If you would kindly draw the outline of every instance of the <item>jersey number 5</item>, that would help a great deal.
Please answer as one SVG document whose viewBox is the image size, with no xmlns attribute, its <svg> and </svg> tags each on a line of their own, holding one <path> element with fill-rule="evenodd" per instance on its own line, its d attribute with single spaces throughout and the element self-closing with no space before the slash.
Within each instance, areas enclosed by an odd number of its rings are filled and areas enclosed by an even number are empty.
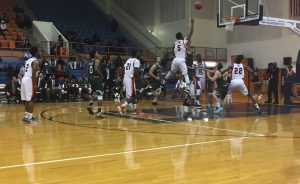
<svg viewBox="0 0 300 184">
<path fill-rule="evenodd" d="M 235 68 L 234 73 L 236 74 L 240 74 L 241 76 L 243 69 L 241 68 Z"/>
<path fill-rule="evenodd" d="M 181 51 L 181 46 L 179 45 L 177 45 L 177 50 L 180 51 Z"/>
</svg>

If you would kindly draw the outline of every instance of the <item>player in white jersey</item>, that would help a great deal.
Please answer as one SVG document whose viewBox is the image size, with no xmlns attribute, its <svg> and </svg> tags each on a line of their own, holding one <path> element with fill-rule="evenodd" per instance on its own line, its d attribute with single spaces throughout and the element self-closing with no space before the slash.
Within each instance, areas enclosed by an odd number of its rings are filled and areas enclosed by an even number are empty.
<svg viewBox="0 0 300 184">
<path fill-rule="evenodd" d="M 191 25 L 190 32 L 187 39 L 184 39 L 184 38 L 181 32 L 178 32 L 176 35 L 176 39 L 177 39 L 174 44 L 174 53 L 175 57 L 172 62 L 171 66 L 171 70 L 168 73 L 165 78 L 165 80 L 167 80 L 174 74 L 179 70 L 180 70 L 184 78 L 186 85 L 187 83 L 186 92 L 189 97 L 189 89 L 190 79 L 189 79 L 187 67 L 186 62 L 186 51 L 191 41 L 191 37 L 193 33 L 194 25 L 194 21 L 192 18 L 191 23 Z M 163 84 L 165 84 L 165 81 L 163 81 Z"/>
<path fill-rule="evenodd" d="M 261 110 L 252 94 L 248 92 L 248 90 L 245 84 L 243 79 L 244 77 L 244 73 L 245 73 L 244 69 L 246 69 L 250 72 L 253 73 L 253 71 L 250 67 L 246 66 L 245 66 L 241 63 L 243 58 L 243 56 L 238 56 L 236 59 L 234 64 L 230 66 L 221 73 L 223 73 L 231 69 L 232 69 L 232 79 L 228 88 L 228 95 L 231 95 L 234 90 L 238 90 L 243 94 L 241 95 L 247 96 L 250 98 L 256 109 L 259 115 L 260 113 L 261 115 Z"/>
<path fill-rule="evenodd" d="M 30 50 L 30 54 L 33 56 L 25 62 L 25 68 L 24 77 L 22 78 L 21 87 L 21 99 L 26 102 L 25 103 L 25 114 L 23 118 L 24 123 L 37 123 L 37 122 L 33 117 L 33 110 L 34 106 L 33 99 L 35 95 L 36 90 L 35 89 L 36 77 L 38 69 L 38 62 L 37 58 L 39 53 L 37 47 L 32 47 Z"/>
<path fill-rule="evenodd" d="M 121 115 L 125 114 L 126 112 L 126 108 L 127 106 L 133 110 L 133 114 L 137 114 L 138 115 L 140 113 L 138 109 L 137 108 L 137 101 L 135 92 L 136 92 L 135 82 L 135 78 L 138 77 L 138 71 L 140 67 L 140 62 L 138 58 L 137 60 L 137 52 L 133 50 L 132 57 L 133 58 L 129 58 L 126 62 L 124 66 L 124 70 L 125 70 L 123 83 L 124 83 L 125 90 L 126 94 L 126 98 L 124 103 L 122 105 L 118 106 L 118 109 Z"/>
<path fill-rule="evenodd" d="M 191 96 L 195 96 L 194 101 L 194 106 L 199 107 L 201 107 L 200 102 L 200 97 L 205 88 L 205 72 L 206 66 L 204 62 L 202 62 L 202 59 L 201 54 L 197 54 L 196 57 L 196 61 L 193 62 L 192 68 L 193 72 L 194 70 L 193 81 L 190 86 Z"/>
</svg>

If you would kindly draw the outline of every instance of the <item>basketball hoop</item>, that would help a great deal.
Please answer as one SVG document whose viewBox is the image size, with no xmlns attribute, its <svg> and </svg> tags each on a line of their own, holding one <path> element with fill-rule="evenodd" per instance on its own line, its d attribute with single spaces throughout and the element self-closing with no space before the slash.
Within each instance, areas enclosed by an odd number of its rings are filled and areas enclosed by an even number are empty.
<svg viewBox="0 0 300 184">
<path fill-rule="evenodd" d="M 234 29 L 234 27 L 235 23 L 239 23 L 240 21 L 240 17 L 238 16 L 224 16 L 223 18 L 223 22 L 225 25 L 225 30 L 228 31 L 233 31 Z"/>
</svg>

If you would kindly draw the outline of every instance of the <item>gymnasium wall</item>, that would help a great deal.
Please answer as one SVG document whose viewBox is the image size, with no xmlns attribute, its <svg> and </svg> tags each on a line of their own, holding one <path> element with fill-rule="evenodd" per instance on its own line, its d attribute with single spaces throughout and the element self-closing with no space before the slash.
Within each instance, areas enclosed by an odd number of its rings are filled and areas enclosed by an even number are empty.
<svg viewBox="0 0 300 184">
<path fill-rule="evenodd" d="M 187 36 L 189 30 L 190 18 L 191 17 L 195 18 L 195 30 L 193 38 L 193 46 L 210 47 L 226 47 L 226 33 L 216 27 L 215 15 L 217 6 L 217 0 L 203 0 L 205 8 L 199 11 L 195 10 L 194 5 L 194 0 L 155 0 L 114 0 L 114 2 L 145 27 L 155 35 L 161 42 L 163 47 L 168 47 L 172 46 L 175 39 L 175 34 L 180 31 L 186 36 Z"/>
<path fill-rule="evenodd" d="M 227 33 L 227 37 L 228 59 L 230 62 L 230 56 L 233 55 L 243 54 L 245 56 L 249 58 L 254 58 L 255 66 L 259 68 L 266 68 L 269 62 L 277 62 L 279 67 L 283 67 L 283 57 L 292 57 L 294 62 L 296 60 L 297 54 L 300 47 L 300 37 L 290 30 L 286 28 L 280 28 L 268 26 L 236 26 L 234 31 L 231 33 Z M 285 0 L 265 0 L 264 8 L 265 16 L 275 17 L 282 18 L 289 18 L 289 1 Z"/>
</svg>

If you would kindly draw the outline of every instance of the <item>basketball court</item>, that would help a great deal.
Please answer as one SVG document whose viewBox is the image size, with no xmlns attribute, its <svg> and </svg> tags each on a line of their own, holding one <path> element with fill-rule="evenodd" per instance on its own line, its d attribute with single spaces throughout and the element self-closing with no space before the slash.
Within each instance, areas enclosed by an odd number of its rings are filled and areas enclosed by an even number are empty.
<svg viewBox="0 0 300 184">
<path fill-rule="evenodd" d="M 159 184 L 172 183 L 195 183 L 234 184 L 249 183 L 253 184 L 272 183 L 280 183 L 291 184 L 300 183 L 300 129 L 299 120 L 300 110 L 299 106 L 277 105 L 262 105 L 263 115 L 257 115 L 253 106 L 248 102 L 246 97 L 233 95 L 234 103 L 225 105 L 224 111 L 219 115 L 201 111 L 197 108 L 181 106 L 182 102 L 171 100 L 161 101 L 158 106 L 152 106 L 150 101 L 141 101 L 139 105 L 144 114 L 120 116 L 116 109 L 117 105 L 114 101 L 105 101 L 103 105 L 106 117 L 101 119 L 88 114 L 86 110 L 87 102 L 45 103 L 36 103 L 34 113 L 39 123 L 35 125 L 26 125 L 21 122 L 24 109 L 23 105 L 11 104 L 0 104 L 0 183 L 108 183 L 155 183 Z M 260 0 L 219 0 L 219 7 L 217 27 L 226 27 L 231 32 L 232 26 L 245 25 L 274 25 L 274 21 L 282 21 L 293 24 L 293 20 L 286 20 L 267 17 L 263 15 L 263 5 Z M 201 101 L 205 104 L 206 100 L 204 95 Z"/>
<path fill-rule="evenodd" d="M 85 108 L 87 104 L 83 103 L 36 104 L 35 113 L 39 113 L 39 125 L 23 125 L 20 120 L 22 109 L 20 105 L 1 105 L 1 153 L 0 179 L 1 183 L 9 183 L 13 180 L 17 183 L 239 183 L 243 182 L 252 183 L 299 183 L 299 144 L 300 128 L 298 124 L 299 108 L 279 106 L 263 106 L 264 116 L 257 116 L 253 111 L 252 106 L 245 103 L 233 103 L 223 114 L 211 116 L 205 113 L 197 112 L 196 108 L 192 121 L 186 121 L 184 115 L 184 107 L 178 106 L 178 102 L 162 102 L 159 108 L 150 107 L 149 102 L 143 101 L 142 104 L 144 115 L 120 117 L 115 110 L 115 104 L 111 102 L 105 103 L 108 118 L 100 119 L 88 115 Z"/>
</svg>

